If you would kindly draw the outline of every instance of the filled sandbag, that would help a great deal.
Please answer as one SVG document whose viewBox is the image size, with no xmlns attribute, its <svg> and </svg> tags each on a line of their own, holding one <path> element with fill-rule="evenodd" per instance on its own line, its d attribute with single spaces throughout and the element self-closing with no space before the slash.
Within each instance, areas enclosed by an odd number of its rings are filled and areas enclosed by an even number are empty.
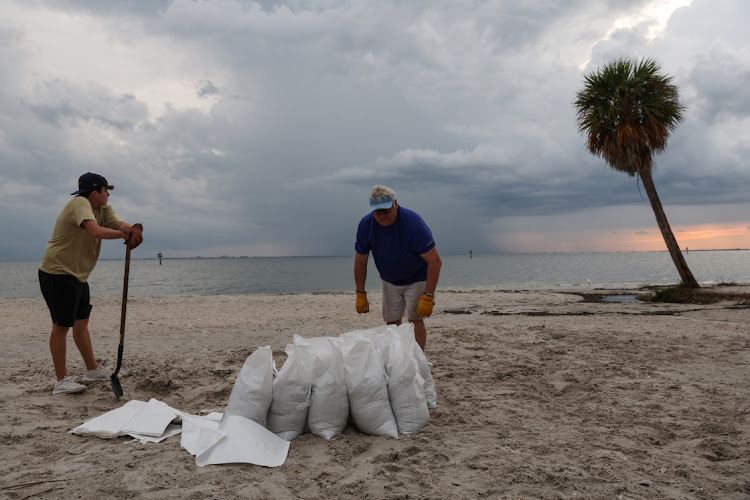
<svg viewBox="0 0 750 500">
<path fill-rule="evenodd" d="M 407 323 L 394 327 L 394 331 L 405 345 L 407 350 L 411 350 L 418 364 L 420 374 L 424 381 L 424 390 L 427 403 L 430 408 L 437 408 L 437 396 L 435 383 L 430 370 L 430 364 L 426 358 L 424 353 L 419 345 L 416 341 L 414 335 L 414 327 L 412 323 Z"/>
<path fill-rule="evenodd" d="M 313 347 L 313 375 L 309 410 L 307 423 L 309 431 L 313 434 L 329 440 L 343 431 L 347 423 L 349 415 L 349 403 L 348 394 L 341 351 L 333 338 L 326 338 L 324 343 L 317 343 Z M 295 343 L 299 339 L 295 338 Z"/>
<path fill-rule="evenodd" d="M 261 425 L 265 425 L 265 419 L 272 401 L 272 393 L 273 373 L 272 368 L 273 360 L 270 346 L 260 347 L 247 358 L 234 385 L 224 412 L 222 420 L 222 426 L 229 415 L 238 415 L 254 421 Z"/>
<path fill-rule="evenodd" d="M 382 362 L 372 342 L 363 337 L 354 337 L 342 339 L 340 346 L 344 367 L 345 378 L 348 392 L 350 411 L 355 424 L 360 431 L 372 435 L 380 435 L 398 438 L 398 429 L 388 397 L 388 393 L 386 377 Z"/>
<path fill-rule="evenodd" d="M 293 343 L 296 345 L 302 345 L 311 346 L 314 357 L 318 357 L 323 364 L 327 367 L 330 363 L 333 355 L 333 351 L 331 342 L 338 339 L 334 337 L 315 337 L 307 338 L 295 333 L 293 336 Z"/>
<path fill-rule="evenodd" d="M 411 350 L 396 336 L 394 341 L 391 345 L 389 359 L 386 370 L 388 377 L 387 387 L 391 407 L 397 424 L 398 432 L 402 434 L 410 434 L 424 426 L 429 422 L 430 416 L 424 390 L 424 380 L 419 373 L 417 362 Z"/>
<path fill-rule="evenodd" d="M 272 401 L 266 417 L 266 428 L 283 439 L 291 441 L 304 432 L 310 401 L 313 362 L 311 346 L 288 344 L 286 348 L 287 358 L 272 385 Z"/>
<path fill-rule="evenodd" d="M 394 333 L 392 329 L 393 325 L 380 325 L 373 328 L 362 330 L 357 330 L 345 333 L 340 336 L 341 339 L 349 339 L 364 338 L 371 341 L 383 363 L 384 370 L 388 359 L 388 350 L 392 342 Z"/>
</svg>

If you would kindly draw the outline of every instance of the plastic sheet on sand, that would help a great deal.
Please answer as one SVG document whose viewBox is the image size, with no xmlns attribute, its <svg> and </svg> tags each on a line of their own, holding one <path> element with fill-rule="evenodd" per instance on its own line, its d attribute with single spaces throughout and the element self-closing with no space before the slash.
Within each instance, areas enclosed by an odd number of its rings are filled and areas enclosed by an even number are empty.
<svg viewBox="0 0 750 500">
<path fill-rule="evenodd" d="M 214 412 L 204 416 L 193 415 L 177 410 L 158 400 L 152 399 L 147 402 L 135 400 L 129 401 L 121 407 L 94 418 L 75 428 L 71 432 L 75 434 L 111 438 L 128 435 L 141 442 L 158 442 L 177 434 L 181 434 L 181 446 L 192 455 L 196 456 L 196 465 L 201 466 L 228 463 L 247 463 L 269 467 L 278 467 L 284 463 L 288 453 L 290 442 L 282 439 L 255 422 L 244 417 L 233 415 L 228 418 L 220 429 L 222 414 Z"/>
</svg>

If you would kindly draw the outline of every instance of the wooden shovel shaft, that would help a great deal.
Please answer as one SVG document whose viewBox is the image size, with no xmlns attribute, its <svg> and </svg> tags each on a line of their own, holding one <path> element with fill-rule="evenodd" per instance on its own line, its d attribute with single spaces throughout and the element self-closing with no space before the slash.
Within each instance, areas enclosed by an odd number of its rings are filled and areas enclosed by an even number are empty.
<svg viewBox="0 0 750 500">
<path fill-rule="evenodd" d="M 126 245 L 126 253 L 124 277 L 123 292 L 121 317 L 120 328 L 120 338 L 118 350 L 117 363 L 115 370 L 111 375 L 111 382 L 113 390 L 118 400 L 119 401 L 123 394 L 123 390 L 119 381 L 118 374 L 121 368 L 124 342 L 125 322 L 126 318 L 127 302 L 129 275 L 130 259 L 131 247 L 128 242 Z"/>
<path fill-rule="evenodd" d="M 122 304 L 120 327 L 120 340 L 119 345 L 121 349 L 124 344 L 125 324 L 126 320 L 127 300 L 128 291 L 129 273 L 130 261 L 131 247 L 128 242 L 126 245 L 126 252 L 124 278 Z"/>
</svg>

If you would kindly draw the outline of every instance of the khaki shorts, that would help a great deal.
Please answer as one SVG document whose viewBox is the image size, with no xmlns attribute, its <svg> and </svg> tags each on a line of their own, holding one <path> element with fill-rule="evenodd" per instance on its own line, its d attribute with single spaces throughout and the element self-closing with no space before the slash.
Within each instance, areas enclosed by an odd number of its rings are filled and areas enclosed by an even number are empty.
<svg viewBox="0 0 750 500">
<path fill-rule="evenodd" d="M 417 307 L 422 294 L 425 289 L 426 281 L 419 281 L 409 285 L 398 286 L 385 281 L 382 282 L 382 292 L 383 302 L 382 311 L 383 317 L 386 323 L 395 322 L 400 321 L 406 312 L 407 319 L 411 321 L 423 319 L 417 315 Z"/>
</svg>

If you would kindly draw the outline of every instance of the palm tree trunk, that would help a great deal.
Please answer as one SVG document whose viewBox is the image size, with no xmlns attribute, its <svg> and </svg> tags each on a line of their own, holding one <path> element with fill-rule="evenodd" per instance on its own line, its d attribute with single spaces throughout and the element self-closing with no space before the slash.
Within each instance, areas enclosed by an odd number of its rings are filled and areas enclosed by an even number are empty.
<svg viewBox="0 0 750 500">
<path fill-rule="evenodd" d="M 678 271 L 684 286 L 691 288 L 701 288 L 693 276 L 682 254 L 669 224 L 656 190 L 653 180 L 650 168 L 644 168 L 639 173 L 643 182 L 644 188 L 650 201 L 657 223 L 673 261 Z"/>
</svg>

